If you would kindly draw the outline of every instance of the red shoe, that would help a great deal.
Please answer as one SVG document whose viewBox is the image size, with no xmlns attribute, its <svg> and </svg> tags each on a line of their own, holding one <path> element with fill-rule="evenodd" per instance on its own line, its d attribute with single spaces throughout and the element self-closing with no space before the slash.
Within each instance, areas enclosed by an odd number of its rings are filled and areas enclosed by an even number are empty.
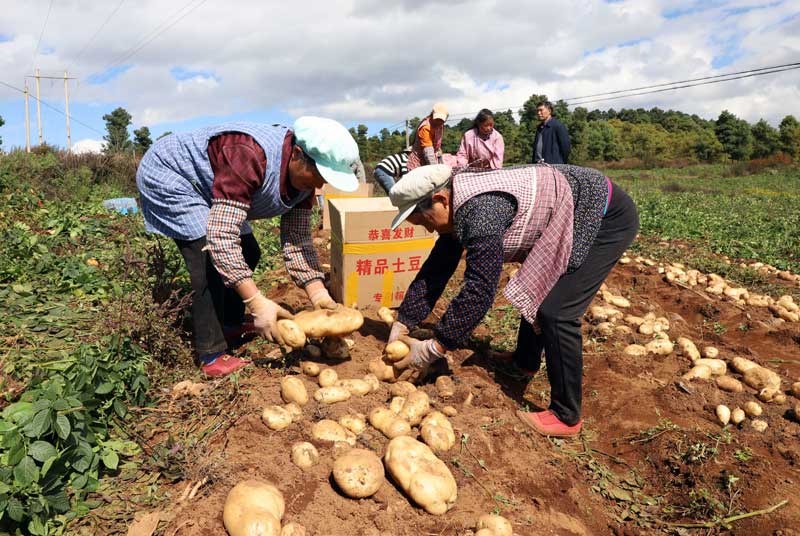
<svg viewBox="0 0 800 536">
<path fill-rule="evenodd" d="M 251 362 L 227 354 L 223 354 L 211 363 L 202 366 L 201 370 L 206 376 L 213 377 L 221 377 L 226 376 L 250 364 Z"/>
<path fill-rule="evenodd" d="M 513 357 L 513 352 L 505 352 L 489 351 L 489 360 L 509 366 L 513 366 L 525 376 L 532 379 L 538 371 L 522 368 L 515 364 Z"/>
<path fill-rule="evenodd" d="M 582 420 L 576 424 L 571 426 L 564 423 L 554 414 L 549 410 L 538 412 L 525 412 L 517 410 L 516 414 L 521 421 L 528 426 L 543 435 L 557 437 L 571 437 L 576 436 L 580 433 L 582 426 Z"/>
</svg>

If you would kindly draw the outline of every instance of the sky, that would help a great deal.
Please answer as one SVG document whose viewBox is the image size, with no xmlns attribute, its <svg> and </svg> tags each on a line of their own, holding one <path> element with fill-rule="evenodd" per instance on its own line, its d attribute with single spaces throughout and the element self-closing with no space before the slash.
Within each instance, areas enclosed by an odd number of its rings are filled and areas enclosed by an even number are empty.
<svg viewBox="0 0 800 536">
<path fill-rule="evenodd" d="M 554 100 L 800 61 L 800 3 L 796 0 L 761 1 L 687 0 L 405 0 L 322 0 L 286 2 L 199 0 L 0 0 L 0 81 L 21 89 L 36 67 L 44 75 L 61 77 L 66 69 L 75 80 L 69 81 L 72 142 L 101 138 L 106 128 L 102 116 L 120 105 L 133 114 L 133 128 L 148 126 L 155 137 L 166 131 L 182 131 L 231 120 L 290 123 L 301 114 L 333 117 L 349 127 L 363 122 L 374 134 L 384 127 L 398 128 L 406 117 L 425 116 L 435 101 L 446 101 L 452 115 L 472 115 L 482 108 L 517 110 L 531 94 L 545 94 Z M 589 108 L 671 108 L 713 119 L 726 109 L 752 123 L 763 117 L 775 126 L 787 114 L 800 115 L 800 70 L 718 84 L 590 104 Z M 0 129 L 4 149 L 25 144 L 24 95 L 0 84 L 0 115 L 6 122 Z M 66 146 L 65 116 L 42 107 L 43 139 L 53 145 Z M 64 81 L 41 80 L 41 100 L 63 111 Z M 31 98 L 31 139 L 37 141 L 36 105 Z"/>
</svg>

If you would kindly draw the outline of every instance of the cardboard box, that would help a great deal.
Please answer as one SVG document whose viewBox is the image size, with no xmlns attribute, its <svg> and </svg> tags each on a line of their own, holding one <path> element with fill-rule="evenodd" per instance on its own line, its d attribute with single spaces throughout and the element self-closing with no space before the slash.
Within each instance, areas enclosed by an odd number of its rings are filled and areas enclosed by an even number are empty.
<svg viewBox="0 0 800 536">
<path fill-rule="evenodd" d="M 391 231 L 391 223 L 398 211 L 386 197 L 355 199 L 334 199 L 329 202 L 331 217 L 331 291 L 334 299 L 346 305 L 359 307 L 376 306 L 397 307 L 402 302 L 406 291 L 430 253 L 436 238 L 435 233 L 429 233 L 424 227 L 416 226 L 406 222 L 395 230 Z"/>
<path fill-rule="evenodd" d="M 358 189 L 353 192 L 344 192 L 333 187 L 326 183 L 321 190 L 324 197 L 323 216 L 323 229 L 330 229 L 330 207 L 328 201 L 332 199 L 363 198 L 371 197 L 374 187 L 374 183 L 359 183 Z"/>
</svg>

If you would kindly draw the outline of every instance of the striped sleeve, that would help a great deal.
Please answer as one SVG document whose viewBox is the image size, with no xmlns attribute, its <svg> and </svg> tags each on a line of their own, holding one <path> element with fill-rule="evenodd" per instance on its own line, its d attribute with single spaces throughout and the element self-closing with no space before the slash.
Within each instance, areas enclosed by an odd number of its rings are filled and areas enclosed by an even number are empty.
<svg viewBox="0 0 800 536">
<path fill-rule="evenodd" d="M 241 246 L 240 231 L 246 220 L 249 207 L 247 204 L 227 199 L 214 199 L 209 214 L 207 226 L 207 245 L 211 259 L 215 267 L 220 274 L 226 287 L 234 287 L 243 281 L 252 277 L 253 273 L 248 266 L 244 258 Z"/>
<path fill-rule="evenodd" d="M 324 274 L 320 266 L 317 254 L 311 239 L 311 209 L 295 207 L 282 216 L 280 222 L 280 234 L 286 268 L 295 283 L 299 286 L 303 287 L 310 282 L 316 279 L 324 280 Z"/>
</svg>

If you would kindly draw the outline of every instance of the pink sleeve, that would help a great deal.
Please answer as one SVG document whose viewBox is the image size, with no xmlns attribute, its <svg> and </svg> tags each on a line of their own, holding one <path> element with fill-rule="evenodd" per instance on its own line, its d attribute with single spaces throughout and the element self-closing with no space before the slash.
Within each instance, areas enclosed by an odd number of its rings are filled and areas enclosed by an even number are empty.
<svg viewBox="0 0 800 536">
<path fill-rule="evenodd" d="M 457 163 L 458 166 L 465 166 L 469 163 L 468 158 L 467 141 L 467 137 L 470 131 L 467 131 L 462 137 L 461 141 L 460 146 L 456 155 Z"/>
<path fill-rule="evenodd" d="M 504 156 L 504 138 L 498 131 L 497 136 L 497 140 L 495 146 L 496 149 L 497 167 L 500 168 L 503 166 Z"/>
</svg>

